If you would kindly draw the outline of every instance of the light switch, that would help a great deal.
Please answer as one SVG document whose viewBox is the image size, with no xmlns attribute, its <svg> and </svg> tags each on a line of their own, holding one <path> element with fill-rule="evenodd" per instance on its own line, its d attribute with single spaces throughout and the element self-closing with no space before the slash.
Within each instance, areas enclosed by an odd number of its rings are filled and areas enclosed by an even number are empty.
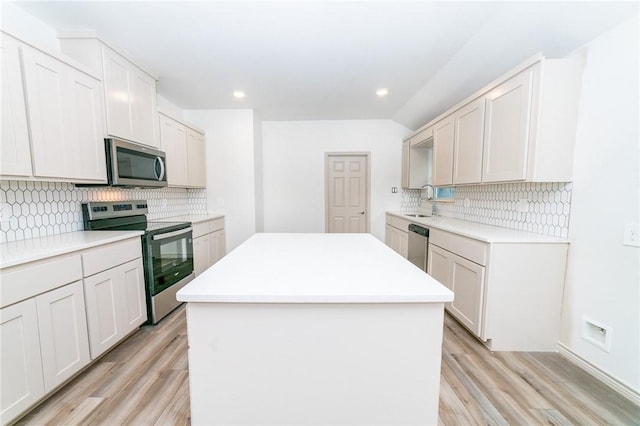
<svg viewBox="0 0 640 426">
<path fill-rule="evenodd" d="M 624 245 L 631 246 L 640 247 L 640 224 L 628 223 L 625 227 L 623 242 Z"/>
</svg>

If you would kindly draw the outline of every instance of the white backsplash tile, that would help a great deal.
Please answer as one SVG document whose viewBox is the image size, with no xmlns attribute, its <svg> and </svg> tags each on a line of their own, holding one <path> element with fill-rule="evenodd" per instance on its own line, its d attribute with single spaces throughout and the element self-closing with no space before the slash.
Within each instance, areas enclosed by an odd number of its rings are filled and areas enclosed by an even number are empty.
<svg viewBox="0 0 640 426">
<path fill-rule="evenodd" d="M 443 216 L 547 235 L 562 237 L 568 237 L 571 202 L 572 183 L 508 183 L 502 184 L 463 186 L 455 188 L 454 203 L 437 203 L 438 214 Z M 416 198 L 420 201 L 420 191 L 410 190 L 402 192 L 401 211 L 416 212 L 421 203 L 416 204 Z"/>
<path fill-rule="evenodd" d="M 0 201 L 2 205 L 2 219 L 0 223 L 0 242 L 5 242 L 75 231 L 83 229 L 81 204 L 90 201 L 113 201 L 142 199 L 148 201 L 149 209 L 148 218 L 151 220 L 186 214 L 203 214 L 207 212 L 206 189 L 165 188 L 151 189 L 97 187 L 79 188 L 70 183 L 18 181 L 0 181 Z"/>
</svg>

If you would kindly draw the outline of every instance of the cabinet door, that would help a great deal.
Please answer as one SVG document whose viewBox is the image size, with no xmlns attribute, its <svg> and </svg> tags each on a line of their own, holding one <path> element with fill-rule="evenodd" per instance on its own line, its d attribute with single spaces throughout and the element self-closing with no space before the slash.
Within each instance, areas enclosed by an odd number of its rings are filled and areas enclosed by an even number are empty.
<svg viewBox="0 0 640 426">
<path fill-rule="evenodd" d="M 91 276 L 84 279 L 84 286 L 91 356 L 93 360 L 114 345 L 146 320 L 146 303 L 143 272 L 141 258 L 126 263 Z"/>
<path fill-rule="evenodd" d="M 20 414 L 44 395 L 44 385 L 36 303 L 35 299 L 29 299 L 0 310 L 0 365 L 2 373 L 0 401 L 0 415 L 3 423 L 7 423 Z"/>
<path fill-rule="evenodd" d="M 479 265 L 454 254 L 451 254 L 451 288 L 454 293 L 454 299 L 450 307 L 452 312 L 456 318 L 478 336 L 480 336 L 484 296 L 484 285 L 485 267 Z"/>
<path fill-rule="evenodd" d="M 73 160 L 67 177 L 83 180 L 92 180 L 106 182 L 106 177 L 104 139 L 105 133 L 103 119 L 104 112 L 100 85 L 100 81 L 75 69 L 69 69 L 68 87 L 66 100 L 67 108 L 66 114 L 70 117 L 68 137 L 65 139 L 66 145 L 60 148 Z"/>
<path fill-rule="evenodd" d="M 191 129 L 187 128 L 187 152 L 188 174 L 188 183 L 189 187 L 206 187 L 206 163 L 205 140 L 203 135 Z"/>
<path fill-rule="evenodd" d="M 139 70 L 135 66 L 131 66 L 130 71 L 130 92 L 129 99 L 131 110 L 131 118 L 132 140 L 140 143 L 159 148 L 160 142 L 157 133 L 158 120 L 156 90 L 156 82 L 153 78 Z"/>
<path fill-rule="evenodd" d="M 51 391 L 89 363 L 90 359 L 83 289 L 81 280 L 43 294 L 36 297 L 38 320 L 38 326 L 40 337 L 45 388 L 46 392 Z"/>
<path fill-rule="evenodd" d="M 459 184 L 480 183 L 482 176 L 482 163 L 485 107 L 485 100 L 483 97 L 470 103 L 463 107 L 455 113 L 455 135 L 454 152 L 453 175 L 453 184 Z"/>
<path fill-rule="evenodd" d="M 210 265 L 210 234 L 206 234 L 193 240 L 193 247 L 194 269 L 195 275 L 197 276 L 204 272 Z"/>
<path fill-rule="evenodd" d="M 50 56 L 24 45 L 23 51 L 24 71 L 28 115 L 30 122 L 34 175 L 41 177 L 65 177 L 72 168 L 73 161 L 63 147 L 67 145 L 65 132 L 69 124 L 65 112 L 64 97 L 66 96 L 68 69 L 66 64 Z"/>
<path fill-rule="evenodd" d="M 443 285 L 451 290 L 452 290 L 451 277 L 451 253 L 443 249 L 432 244 L 428 245 L 428 260 L 427 273 Z M 447 302 L 447 306 L 451 305 Z"/>
<path fill-rule="evenodd" d="M 0 48 L 1 74 L 1 95 L 2 99 L 0 153 L 0 174 L 7 176 L 32 176 L 31 155 L 29 141 L 29 132 L 27 122 L 27 114 L 24 95 L 18 43 L 9 37 L 2 35 Z"/>
<path fill-rule="evenodd" d="M 226 253 L 225 230 L 220 230 L 209 234 L 210 254 L 210 265 L 214 264 L 222 258 Z"/>
<path fill-rule="evenodd" d="M 186 127 L 180 123 L 166 116 L 161 116 L 160 120 L 161 126 L 161 133 L 162 147 L 166 154 L 167 174 L 168 186 L 188 187 L 187 141 Z"/>
<path fill-rule="evenodd" d="M 141 258 L 138 258 L 115 268 L 118 275 L 119 285 L 117 288 L 119 299 L 119 307 L 121 324 L 120 327 L 120 334 L 122 338 L 136 329 L 147 320 L 146 298 L 143 266 Z"/>
<path fill-rule="evenodd" d="M 107 125 L 107 134 L 131 140 L 132 137 L 129 84 L 129 67 L 131 66 L 124 58 L 107 48 L 102 48 L 103 62 L 103 69 Z"/>
<path fill-rule="evenodd" d="M 409 183 L 410 175 L 410 150 L 411 152 L 410 145 L 410 141 L 408 140 L 403 142 L 402 149 L 402 153 L 401 176 L 401 188 L 409 188 L 410 182 Z"/>
<path fill-rule="evenodd" d="M 121 336 L 118 318 L 119 314 L 118 307 L 118 273 L 112 269 L 84 278 L 84 287 L 91 358 L 95 359 L 101 354 L 117 343 Z"/>
<path fill-rule="evenodd" d="M 433 185 L 438 186 L 452 185 L 453 167 L 454 135 L 454 116 L 450 115 L 434 125 L 433 158 Z"/>
<path fill-rule="evenodd" d="M 398 251 L 404 258 L 408 258 L 408 233 L 400 231 L 398 231 Z"/>
<path fill-rule="evenodd" d="M 482 182 L 492 182 L 522 180 L 526 179 L 526 169 L 529 144 L 529 135 L 531 123 L 531 113 L 533 78 L 533 70 L 526 70 L 500 85 L 486 95 L 485 129 L 482 178 Z"/>
</svg>

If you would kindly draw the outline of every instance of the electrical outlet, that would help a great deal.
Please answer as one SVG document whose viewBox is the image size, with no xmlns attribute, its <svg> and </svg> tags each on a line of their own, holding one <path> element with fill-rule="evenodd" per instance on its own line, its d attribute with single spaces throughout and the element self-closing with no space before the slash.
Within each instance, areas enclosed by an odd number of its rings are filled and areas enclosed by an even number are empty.
<svg viewBox="0 0 640 426">
<path fill-rule="evenodd" d="M 396 193 L 398 192 L 398 188 L 396 187 L 392 187 L 391 190 L 392 193 Z"/>
<path fill-rule="evenodd" d="M 12 210 L 11 206 L 7 203 L 0 203 L 0 220 L 1 222 L 5 222 L 10 221 L 10 219 L 12 215 Z"/>
<path fill-rule="evenodd" d="M 625 227 L 623 240 L 623 244 L 629 246 L 640 247 L 640 224 L 628 223 Z"/>
<path fill-rule="evenodd" d="M 612 328 L 608 326 L 588 318 L 582 316 L 582 329 L 581 336 L 584 340 L 605 351 L 610 353 L 611 347 Z"/>
</svg>

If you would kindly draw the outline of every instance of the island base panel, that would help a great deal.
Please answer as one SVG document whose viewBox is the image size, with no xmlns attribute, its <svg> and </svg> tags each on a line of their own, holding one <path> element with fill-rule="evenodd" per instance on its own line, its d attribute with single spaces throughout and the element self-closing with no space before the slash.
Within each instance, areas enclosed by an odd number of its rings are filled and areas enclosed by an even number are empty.
<svg viewBox="0 0 640 426">
<path fill-rule="evenodd" d="M 318 425 L 325 424 L 376 425 L 437 425 L 444 303 L 311 304 L 200 303 L 194 302 L 187 305 L 192 424 L 197 425 Z"/>
</svg>

